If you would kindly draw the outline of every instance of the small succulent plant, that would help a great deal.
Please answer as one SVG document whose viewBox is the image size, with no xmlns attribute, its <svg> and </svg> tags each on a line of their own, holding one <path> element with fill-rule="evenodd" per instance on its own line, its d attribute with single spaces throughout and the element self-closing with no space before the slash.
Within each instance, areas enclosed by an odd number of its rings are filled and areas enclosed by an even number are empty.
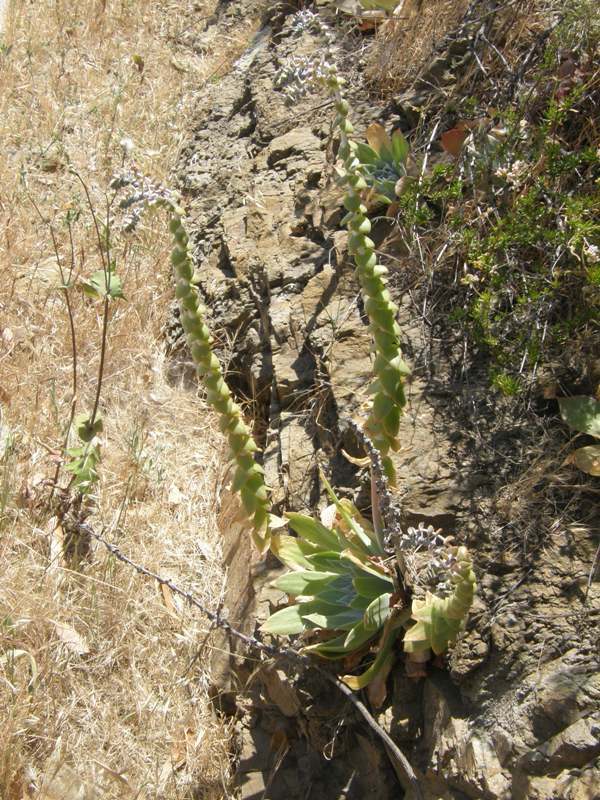
<svg viewBox="0 0 600 800">
<path fill-rule="evenodd" d="M 390 137 L 381 124 L 373 123 L 366 131 L 367 144 L 356 142 L 355 154 L 362 164 L 364 175 L 374 200 L 386 204 L 391 204 L 405 190 L 407 174 L 407 163 L 409 155 L 409 144 L 405 138 L 399 130 L 395 130 Z"/>
<path fill-rule="evenodd" d="M 329 518 L 328 525 L 299 513 L 287 514 L 288 524 L 297 537 L 281 534 L 273 535 L 272 550 L 291 571 L 276 580 L 274 586 L 289 595 L 293 602 L 272 615 L 262 627 L 263 632 L 278 635 L 306 634 L 307 640 L 305 651 L 329 659 L 341 659 L 361 651 L 367 651 L 374 641 L 378 647 L 372 665 L 360 676 L 347 675 L 344 679 L 352 688 L 358 689 L 370 683 L 380 671 L 389 667 L 393 658 L 392 647 L 410 613 L 402 604 L 390 562 L 374 529 L 349 500 L 338 500 L 329 484 L 324 481 L 334 504 L 324 512 L 323 519 Z"/>
<path fill-rule="evenodd" d="M 273 534 L 272 550 L 291 571 L 274 581 L 274 586 L 287 594 L 292 602 L 273 614 L 262 627 L 263 632 L 275 635 L 303 635 L 304 651 L 331 660 L 352 660 L 372 653 L 372 663 L 359 675 L 345 675 L 343 679 L 352 689 L 361 689 L 377 680 L 384 680 L 396 656 L 396 643 L 401 639 L 413 675 L 418 675 L 421 664 L 430 658 L 431 652 L 439 656 L 455 641 L 472 603 L 475 589 L 475 578 L 466 548 L 453 546 L 430 527 L 411 528 L 399 538 L 397 545 L 401 552 L 401 576 L 396 572 L 393 560 L 383 547 L 382 537 L 350 501 L 338 499 L 328 482 L 323 479 L 333 504 L 323 514 L 320 521 L 299 513 L 287 514 L 288 525 L 296 535 Z M 408 586 L 412 587 L 412 605 L 407 602 Z"/>
</svg>

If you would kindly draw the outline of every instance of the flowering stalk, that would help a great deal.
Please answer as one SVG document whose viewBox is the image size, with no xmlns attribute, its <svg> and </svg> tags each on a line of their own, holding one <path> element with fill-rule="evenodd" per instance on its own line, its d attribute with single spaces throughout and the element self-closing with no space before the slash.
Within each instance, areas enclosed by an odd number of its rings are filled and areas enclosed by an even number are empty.
<svg viewBox="0 0 600 800">
<path fill-rule="evenodd" d="M 203 379 L 208 401 L 220 416 L 220 428 L 227 436 L 232 457 L 237 464 L 232 487 L 234 491 L 239 491 L 244 508 L 253 524 L 253 541 L 262 553 L 270 546 L 269 516 L 269 500 L 262 467 L 255 461 L 254 454 L 258 449 L 248 427 L 244 421 L 240 407 L 236 404 L 224 379 L 220 364 L 212 349 L 213 340 L 205 320 L 204 310 L 193 282 L 193 263 L 189 238 L 182 222 L 183 210 L 173 205 L 170 229 L 174 239 L 174 244 L 171 257 L 176 281 L 176 293 L 181 309 L 181 321 L 195 366 Z"/>
<path fill-rule="evenodd" d="M 412 661 L 427 661 L 430 649 L 437 655 L 445 652 L 450 644 L 454 643 L 472 604 L 476 585 L 476 581 L 472 566 L 472 561 L 465 547 L 455 547 L 453 551 L 454 563 L 449 573 L 449 582 L 452 588 L 448 596 L 443 598 L 427 592 L 424 600 L 415 598 L 412 603 L 412 618 L 416 622 L 404 635 L 404 651 L 410 654 Z"/>
<path fill-rule="evenodd" d="M 129 195 L 120 203 L 120 207 L 127 210 L 123 227 L 129 232 L 136 228 L 145 210 L 154 207 L 166 208 L 171 215 L 170 228 L 173 238 L 172 262 L 176 281 L 176 294 L 180 305 L 181 321 L 192 358 L 206 389 L 207 400 L 220 416 L 220 428 L 227 436 L 231 455 L 236 465 L 232 489 L 240 493 L 243 506 L 253 525 L 253 540 L 260 551 L 264 552 L 270 547 L 269 510 L 269 498 L 262 467 L 255 461 L 254 454 L 258 448 L 243 418 L 241 409 L 235 402 L 225 381 L 219 361 L 212 351 L 213 340 L 205 320 L 205 311 L 193 280 L 193 259 L 189 238 L 183 222 L 184 211 L 177 203 L 176 196 L 167 188 L 148 179 L 132 168 L 114 177 L 111 186 L 116 190 L 128 187 Z"/>
<path fill-rule="evenodd" d="M 347 213 L 344 220 L 349 232 L 348 248 L 354 259 L 364 299 L 364 305 L 375 347 L 375 360 L 373 368 L 375 379 L 369 390 L 374 396 L 365 431 L 381 454 L 385 473 L 391 483 L 395 483 L 395 471 L 389 452 L 399 449 L 398 436 L 401 412 L 406 403 L 404 388 L 404 378 L 410 372 L 401 355 L 400 342 L 400 329 L 396 321 L 397 307 L 392 301 L 385 279 L 388 269 L 377 262 L 374 242 L 368 235 L 371 231 L 371 223 L 367 216 L 367 208 L 362 201 L 361 194 L 368 186 L 361 172 L 361 163 L 355 152 L 357 144 L 348 138 L 354 127 L 348 118 L 349 105 L 342 95 L 341 80 L 333 69 L 327 82 L 336 99 L 336 122 L 341 138 L 339 154 L 343 161 L 344 170 L 340 181 L 347 186 L 344 202 Z"/>
<path fill-rule="evenodd" d="M 316 14 L 306 10 L 297 15 L 293 30 L 297 33 L 312 28 L 324 36 L 326 43 L 325 51 L 313 60 L 295 60 L 283 68 L 277 81 L 279 85 L 286 85 L 287 98 L 295 102 L 307 90 L 311 81 L 323 85 L 334 99 L 336 114 L 335 123 L 340 133 L 339 157 L 343 160 L 343 169 L 340 174 L 340 183 L 347 187 L 343 203 L 348 212 L 343 221 L 349 232 L 349 252 L 353 256 L 364 300 L 364 305 L 374 343 L 375 357 L 373 369 L 375 379 L 369 390 L 374 396 L 365 431 L 381 454 L 384 471 L 391 484 L 395 484 L 395 470 L 389 453 L 399 449 L 398 436 L 401 412 L 406 403 L 403 380 L 410 372 L 401 355 L 400 329 L 395 319 L 398 309 L 392 301 L 385 279 L 388 269 L 377 262 L 374 242 L 369 237 L 371 224 L 367 216 L 367 207 L 362 201 L 362 193 L 369 187 L 364 174 L 365 168 L 357 154 L 357 144 L 350 137 L 354 129 L 349 117 L 349 104 L 343 93 L 344 79 L 338 76 L 333 55 L 334 34 Z"/>
</svg>

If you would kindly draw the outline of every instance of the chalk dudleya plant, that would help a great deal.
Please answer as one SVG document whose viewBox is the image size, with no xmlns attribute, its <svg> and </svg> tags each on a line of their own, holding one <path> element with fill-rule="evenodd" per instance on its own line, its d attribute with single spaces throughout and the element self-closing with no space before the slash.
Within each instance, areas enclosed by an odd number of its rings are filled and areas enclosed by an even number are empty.
<svg viewBox="0 0 600 800">
<path fill-rule="evenodd" d="M 408 661 L 413 663 L 412 674 L 418 674 L 419 665 L 433 654 L 441 654 L 453 643 L 465 620 L 474 595 L 475 579 L 467 549 L 453 545 L 430 528 L 412 528 L 395 539 L 396 559 L 390 556 L 391 534 L 382 529 L 381 493 L 372 467 L 373 526 L 349 500 L 339 500 L 325 480 L 332 504 L 319 521 L 300 514 L 287 514 L 289 524 L 296 537 L 274 534 L 272 549 L 292 571 L 275 581 L 275 587 L 288 594 L 291 603 L 274 613 L 262 628 L 270 634 L 303 635 L 305 651 L 330 659 L 347 659 L 354 665 L 357 657 L 373 651 L 373 661 L 361 675 L 344 675 L 345 682 L 354 690 L 379 682 L 379 692 L 394 659 L 396 641 L 402 637 Z M 395 475 L 389 452 L 397 449 L 400 414 L 405 404 L 404 379 L 409 371 L 401 356 L 397 309 L 386 286 L 387 269 L 377 261 L 367 206 L 370 197 L 381 195 L 390 203 L 397 194 L 397 181 L 406 174 L 408 144 L 399 132 L 390 138 L 380 125 L 370 127 L 368 145 L 355 142 L 342 78 L 338 75 L 333 58 L 333 34 L 317 15 L 305 10 L 296 15 L 292 31 L 317 30 L 325 39 L 327 47 L 314 58 L 293 60 L 283 67 L 278 82 L 293 103 L 316 84 L 326 87 L 335 102 L 335 124 L 340 134 L 339 158 L 343 161 L 338 177 L 345 190 L 344 203 L 347 213 L 343 220 L 349 232 L 348 248 L 355 262 L 375 349 L 373 399 L 365 430 L 385 475 L 393 483 Z"/>
<path fill-rule="evenodd" d="M 390 137 L 379 123 L 373 123 L 366 131 L 367 144 L 360 142 L 355 143 L 354 155 L 360 160 L 363 173 L 370 190 L 367 194 L 367 200 L 390 205 L 402 194 L 407 184 L 408 175 L 407 164 L 409 153 L 409 146 L 407 141 L 400 131 L 395 130 Z"/>
<path fill-rule="evenodd" d="M 296 101 L 316 84 L 326 88 L 334 100 L 336 112 L 335 124 L 340 136 L 338 155 L 342 162 L 338 180 L 345 188 L 344 204 L 347 213 L 343 220 L 349 232 L 348 249 L 354 260 L 374 345 L 375 356 L 373 368 L 375 379 L 369 390 L 373 398 L 365 430 L 381 454 L 386 475 L 394 484 L 395 472 L 390 452 L 399 449 L 398 437 L 401 412 L 405 405 L 404 379 L 411 372 L 401 356 L 400 329 L 396 321 L 397 307 L 393 302 L 386 284 L 387 268 L 378 262 L 374 241 L 369 236 L 371 229 L 365 195 L 383 181 L 380 172 L 384 165 L 405 164 L 409 146 L 400 134 L 391 138 L 378 137 L 379 149 L 366 145 L 360 145 L 350 138 L 354 129 L 349 117 L 350 106 L 343 92 L 345 81 L 338 74 L 333 55 L 334 34 L 316 15 L 306 9 L 297 15 L 292 28 L 297 34 L 312 28 L 322 34 L 326 43 L 326 49 L 315 58 L 295 59 L 283 67 L 277 81 L 279 86 L 284 87 L 289 100 Z"/>
<path fill-rule="evenodd" d="M 135 171 L 131 170 L 113 179 L 116 186 L 128 186 L 131 190 L 128 198 L 120 206 L 128 211 L 124 226 L 128 230 L 134 229 L 144 210 L 156 205 L 166 208 L 170 214 L 170 230 L 174 240 L 171 258 L 180 310 L 180 318 L 192 359 L 205 387 L 207 400 L 219 415 L 221 431 L 227 436 L 231 458 L 236 465 L 232 489 L 239 492 L 244 509 L 252 524 L 252 538 L 260 552 L 265 552 L 270 546 L 270 506 L 263 468 L 256 461 L 254 455 L 258 448 L 238 404 L 234 400 L 224 377 L 220 363 L 213 351 L 213 340 L 206 321 L 206 311 L 194 282 L 194 270 L 192 248 L 184 221 L 185 214 L 173 192 L 156 185 Z"/>
<path fill-rule="evenodd" d="M 273 614 L 262 627 L 263 632 L 275 635 L 303 635 L 305 651 L 333 661 L 372 653 L 372 661 L 360 675 L 344 675 L 343 680 L 354 690 L 362 689 L 376 681 L 382 686 L 396 656 L 396 642 L 402 638 L 410 675 L 422 675 L 422 666 L 431 656 L 443 654 L 457 638 L 472 603 L 475 589 L 475 578 L 467 548 L 452 546 L 450 537 L 444 538 L 431 527 L 410 528 L 396 541 L 397 563 L 401 565 L 402 585 L 398 580 L 394 562 L 385 548 L 381 535 L 348 499 L 338 499 L 328 482 L 323 479 L 333 505 L 324 510 L 320 521 L 299 513 L 287 513 L 287 520 L 296 537 L 279 534 L 273 535 L 272 550 L 291 571 L 275 580 L 273 585 L 288 595 L 291 602 Z M 413 605 L 408 605 L 406 587 L 411 587 Z"/>
<path fill-rule="evenodd" d="M 274 613 L 262 627 L 263 632 L 278 635 L 292 635 L 313 632 L 320 635 L 333 632 L 331 637 L 307 643 L 304 650 L 324 658 L 336 660 L 368 648 L 374 639 L 378 639 L 378 651 L 372 664 L 360 676 L 346 675 L 343 680 L 353 689 L 363 688 L 379 675 L 387 674 L 393 660 L 393 645 L 410 614 L 401 604 L 395 585 L 393 572 L 379 536 L 368 521 L 349 500 L 338 499 L 328 482 L 323 479 L 333 504 L 323 513 L 321 522 L 300 513 L 287 513 L 288 522 L 296 537 L 279 534 L 273 536 L 272 550 L 291 571 L 276 580 L 273 585 L 293 598 L 293 603 Z"/>
</svg>

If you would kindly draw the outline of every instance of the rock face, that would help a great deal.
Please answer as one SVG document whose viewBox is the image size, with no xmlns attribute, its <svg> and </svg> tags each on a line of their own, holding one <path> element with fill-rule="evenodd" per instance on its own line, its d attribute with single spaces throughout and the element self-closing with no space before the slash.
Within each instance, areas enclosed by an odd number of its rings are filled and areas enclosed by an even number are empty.
<svg viewBox="0 0 600 800">
<path fill-rule="evenodd" d="M 486 370 L 455 371 L 447 344 L 455 334 L 442 326 L 434 337 L 411 292 L 415 270 L 385 222 L 374 231 L 388 260 L 406 353 L 414 369 L 396 466 L 405 523 L 427 522 L 467 543 L 475 556 L 480 588 L 475 610 L 445 669 L 436 669 L 420 684 L 405 678 L 401 661 L 390 681 L 390 696 L 380 718 L 423 775 L 427 798 L 547 798 L 592 799 L 598 792 L 600 686 L 597 671 L 598 584 L 588 580 L 596 546 L 589 528 L 536 509 L 534 531 L 526 509 L 511 517 L 510 496 L 500 509 L 501 491 L 511 480 L 507 462 L 515 463 L 527 448 L 528 437 L 488 395 Z M 348 420 L 362 418 L 371 372 L 369 337 L 353 271 L 347 257 L 339 191 L 331 179 L 333 147 L 329 109 L 321 98 L 309 98 L 288 109 L 273 84 L 277 68 L 288 55 L 321 47 L 309 33 L 292 43 L 285 10 L 274 4 L 244 55 L 226 76 L 202 90 L 192 132 L 179 164 L 180 185 L 193 223 L 199 283 L 231 384 L 252 409 L 275 504 L 282 509 L 315 509 L 321 498 L 320 466 L 344 495 L 362 496 L 365 477 L 342 454 L 359 454 Z M 238 705 L 246 710 L 240 719 L 239 781 L 243 798 L 398 798 L 398 783 L 384 751 L 332 690 L 313 679 L 285 677 L 280 668 L 263 666 Z M 248 541 L 235 519 L 235 499 L 227 502 L 222 526 L 229 576 L 225 605 L 230 619 L 250 632 L 280 598 L 267 588 L 272 565 L 253 565 Z M 232 691 L 254 672 L 235 657 L 235 642 L 222 642 L 227 655 L 215 661 L 215 679 L 221 690 Z M 223 2 L 214 24 L 234 27 L 239 15 L 253 13 L 253 2 Z M 390 113 L 359 94 L 355 99 L 359 128 Z"/>
</svg>

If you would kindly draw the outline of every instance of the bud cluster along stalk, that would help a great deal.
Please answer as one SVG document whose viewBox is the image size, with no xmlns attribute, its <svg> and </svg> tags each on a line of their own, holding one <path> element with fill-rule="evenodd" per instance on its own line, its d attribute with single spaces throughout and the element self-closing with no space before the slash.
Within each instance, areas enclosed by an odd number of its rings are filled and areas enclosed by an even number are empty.
<svg viewBox="0 0 600 800">
<path fill-rule="evenodd" d="M 447 598 L 441 598 L 428 592 L 424 600 L 414 598 L 412 604 L 412 619 L 416 622 L 406 633 L 404 639 L 404 648 L 414 661 L 425 661 L 429 656 L 429 649 L 438 655 L 444 652 L 456 639 L 463 625 L 473 601 L 476 585 L 476 580 L 469 554 L 465 547 L 455 547 L 453 551 L 454 561 L 449 572 L 449 581 L 452 588 Z"/>
<path fill-rule="evenodd" d="M 220 416 L 220 428 L 227 436 L 231 453 L 236 465 L 232 489 L 239 492 L 244 508 L 253 524 L 253 540 L 261 552 L 265 552 L 270 544 L 269 517 L 269 498 L 262 467 L 255 461 L 254 454 L 258 449 L 248 427 L 244 421 L 240 407 L 235 403 L 224 379 L 220 363 L 212 351 L 212 338 L 205 320 L 204 310 L 193 282 L 193 260 L 188 236 L 182 221 L 183 210 L 175 206 L 172 210 L 170 229 L 175 241 L 171 258 L 175 273 L 176 293 L 181 308 L 181 321 L 195 366 L 203 379 L 207 394 L 207 400 Z"/>
<path fill-rule="evenodd" d="M 356 154 L 356 143 L 349 138 L 354 129 L 348 117 L 349 105 L 342 92 L 343 81 L 333 66 L 327 79 L 327 86 L 335 98 L 336 124 L 340 132 L 339 157 L 344 160 L 340 182 L 347 187 L 343 203 L 348 212 L 343 221 L 349 232 L 348 249 L 354 259 L 374 342 L 375 360 L 373 368 L 375 379 L 369 390 L 374 396 L 365 431 L 381 454 L 385 472 L 391 483 L 395 483 L 395 471 L 389 452 L 399 449 L 398 436 L 401 412 L 406 403 L 403 380 L 410 372 L 401 355 L 400 340 L 401 331 L 396 321 L 397 307 L 393 302 L 385 280 L 388 269 L 377 262 L 374 243 L 370 237 L 371 223 L 367 216 L 367 207 L 362 201 L 362 194 L 367 187 L 360 160 Z"/>
<path fill-rule="evenodd" d="M 363 167 L 357 153 L 357 145 L 350 137 L 354 129 L 349 119 L 349 105 L 343 94 L 344 80 L 338 76 L 334 53 L 335 35 L 320 17 L 309 10 L 303 10 L 295 16 L 291 31 L 296 34 L 313 31 L 323 36 L 325 43 L 323 51 L 313 58 L 295 58 L 282 68 L 275 83 L 286 91 L 288 102 L 294 103 L 310 91 L 311 85 L 320 84 L 326 88 L 334 100 L 337 113 L 335 123 L 340 133 L 339 157 L 344 161 L 339 183 L 347 187 L 344 202 L 347 213 L 343 221 L 349 232 L 349 252 L 353 255 L 374 342 L 375 358 L 373 369 L 375 380 L 369 390 L 374 396 L 365 431 L 381 454 L 384 471 L 391 484 L 395 484 L 395 471 L 389 452 L 399 449 L 398 436 L 401 412 L 406 403 L 403 378 L 410 373 L 401 356 L 400 329 L 396 321 L 397 306 L 393 303 L 385 280 L 387 268 L 377 262 L 374 243 L 369 237 L 371 224 L 367 216 L 367 207 L 362 201 L 362 194 L 368 187 Z"/>
</svg>

